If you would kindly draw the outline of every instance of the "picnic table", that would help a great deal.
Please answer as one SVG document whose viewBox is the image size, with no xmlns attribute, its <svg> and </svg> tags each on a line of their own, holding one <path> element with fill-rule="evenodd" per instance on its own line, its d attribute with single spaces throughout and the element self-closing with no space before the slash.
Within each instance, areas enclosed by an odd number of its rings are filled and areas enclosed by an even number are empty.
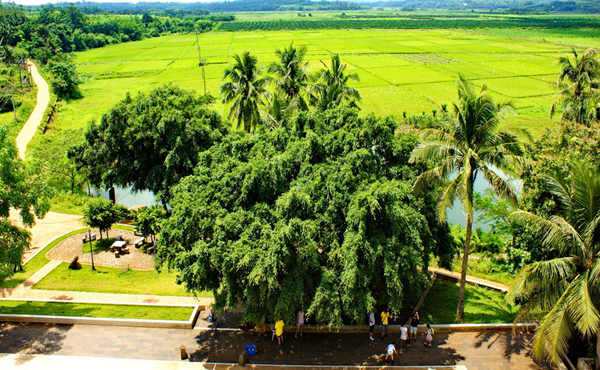
<svg viewBox="0 0 600 370">
<path fill-rule="evenodd" d="M 126 241 L 116 241 L 111 245 L 110 250 L 113 252 L 119 252 L 123 250 L 127 243 Z"/>
</svg>

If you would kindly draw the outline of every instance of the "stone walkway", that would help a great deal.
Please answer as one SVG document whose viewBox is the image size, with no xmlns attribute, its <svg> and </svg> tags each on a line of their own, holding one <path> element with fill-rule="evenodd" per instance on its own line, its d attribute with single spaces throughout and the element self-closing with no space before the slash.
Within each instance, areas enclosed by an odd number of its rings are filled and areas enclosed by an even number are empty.
<svg viewBox="0 0 600 370">
<path fill-rule="evenodd" d="M 0 367 L 4 370 L 40 370 L 38 369 L 51 370 L 80 369 L 83 368 L 90 370 L 122 369 L 135 370 L 185 370 L 189 369 L 202 370 L 236 370 L 246 368 L 250 368 L 256 370 L 271 370 L 283 368 L 283 366 L 272 366 L 249 365 L 245 367 L 229 364 L 202 363 L 182 361 L 162 361 L 134 360 L 111 358 L 95 358 L 92 360 L 88 357 L 75 356 L 31 355 L 0 354 Z M 426 370 L 468 370 L 463 366 L 433 366 Z M 328 370 L 366 369 L 364 367 L 324 367 L 322 366 L 318 369 Z M 313 369 L 315 366 L 288 366 L 284 366 L 286 370 L 302 370 Z M 394 367 L 395 369 L 410 370 L 423 370 L 423 367 Z M 390 367 L 370 367 L 370 369 L 384 369 Z"/>
<path fill-rule="evenodd" d="M 25 155 L 28 144 L 34 136 L 37 131 L 38 126 L 41 124 L 45 111 L 50 101 L 50 96 L 48 84 L 39 73 L 35 64 L 31 61 L 27 59 L 27 66 L 29 67 L 34 83 L 38 86 L 36 106 L 25 124 L 19 133 L 16 139 L 16 142 L 20 158 L 25 159 Z"/>
<path fill-rule="evenodd" d="M 193 361 L 203 362 L 234 363 L 246 344 L 257 344 L 257 356 L 250 359 L 253 364 L 272 364 L 276 369 L 278 364 L 317 366 L 371 366 L 380 367 L 384 350 L 388 342 L 397 339 L 391 337 L 385 341 L 370 341 L 365 333 L 305 333 L 303 338 L 294 338 L 293 333 L 285 333 L 286 341 L 282 347 L 268 338 L 264 341 L 257 341 L 256 333 L 236 331 L 207 331 L 168 329 L 134 328 L 75 325 L 7 324 L 0 324 L 0 353 L 31 354 L 170 361 L 180 361 L 180 345 L 185 346 Z M 464 366 L 469 370 L 540 370 L 528 355 L 530 337 L 491 332 L 436 334 L 433 347 L 425 347 L 418 341 L 409 347 L 407 351 L 399 355 L 396 365 L 429 367 L 448 366 Z M 88 360 L 87 364 L 93 364 L 96 360 Z"/>
</svg>

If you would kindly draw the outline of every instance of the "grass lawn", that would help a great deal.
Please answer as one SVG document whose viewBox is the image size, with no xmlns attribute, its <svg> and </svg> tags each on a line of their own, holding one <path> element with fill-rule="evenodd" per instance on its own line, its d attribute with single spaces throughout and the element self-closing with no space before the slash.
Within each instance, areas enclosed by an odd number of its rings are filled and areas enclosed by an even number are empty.
<svg viewBox="0 0 600 370">
<path fill-rule="evenodd" d="M 61 241 L 69 237 L 83 232 L 88 230 L 88 228 L 83 228 L 71 232 L 56 239 L 50 243 L 41 251 L 24 265 L 24 271 L 14 274 L 11 278 L 4 281 L 0 281 L 0 288 L 13 288 L 19 285 L 50 261 L 44 255 Z M 115 225 L 113 228 L 133 231 L 133 227 L 127 226 Z M 89 253 L 89 246 L 88 251 Z"/>
<path fill-rule="evenodd" d="M 504 293 L 477 286 L 467 284 L 465 298 L 465 312 L 464 323 L 513 323 L 518 311 L 519 306 L 510 306 L 504 300 Z M 421 323 L 442 324 L 447 324 L 456 323 L 456 311 L 458 299 L 459 287 L 458 283 L 449 282 L 438 278 L 434 283 L 423 305 L 419 311 Z"/>
<path fill-rule="evenodd" d="M 184 296 L 188 296 L 183 287 L 175 283 L 176 277 L 175 273 L 163 272 L 159 273 L 155 270 L 145 271 L 128 270 L 123 272 L 120 268 L 96 267 L 96 272 L 91 271 L 90 267 L 86 265 L 80 270 L 68 270 L 68 263 L 62 263 L 32 288 L 37 289 L 110 293 Z M 199 296 L 206 297 L 213 297 L 209 292 Z"/>
<path fill-rule="evenodd" d="M 141 305 L 126 305 L 94 304 L 46 302 L 10 301 L 4 300 L 0 302 L 0 313 L 5 314 L 30 315 L 69 316 L 80 317 L 115 318 L 132 319 L 163 320 L 169 320 L 188 321 L 193 311 L 192 307 L 145 306 Z"/>
</svg>

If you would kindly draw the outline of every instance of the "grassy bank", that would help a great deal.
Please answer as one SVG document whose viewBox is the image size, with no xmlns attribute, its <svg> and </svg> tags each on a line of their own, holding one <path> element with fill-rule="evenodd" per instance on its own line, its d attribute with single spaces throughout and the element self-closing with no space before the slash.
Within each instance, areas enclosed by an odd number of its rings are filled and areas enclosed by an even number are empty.
<svg viewBox="0 0 600 370">
<path fill-rule="evenodd" d="M 185 321 L 189 319 L 193 311 L 193 307 L 142 306 L 144 305 L 122 305 L 100 304 L 85 304 L 79 303 L 11 301 L 0 300 L 0 313 L 5 314 L 30 315 L 66 316 L 81 317 L 111 318 L 134 319 L 161 320 L 174 320 Z"/>
<path fill-rule="evenodd" d="M 119 268 L 101 267 L 96 267 L 97 271 L 91 271 L 88 265 L 79 270 L 68 270 L 68 263 L 62 263 L 33 287 L 39 289 L 88 292 L 134 294 L 185 296 L 189 296 L 182 286 L 176 284 L 176 274 L 165 272 L 159 273 L 155 270 L 147 271 L 139 271 L 133 270 L 123 271 Z M 208 293 L 200 296 L 209 297 L 213 296 Z"/>
<path fill-rule="evenodd" d="M 504 299 L 505 294 L 498 291 L 472 285 L 467 285 L 465 297 L 465 314 L 464 323 L 512 323 L 516 317 L 519 307 L 508 305 Z M 436 324 L 447 324 L 456 323 L 456 312 L 458 299 L 459 287 L 458 283 L 450 282 L 437 278 L 419 312 L 423 324 L 429 323 Z"/>
</svg>

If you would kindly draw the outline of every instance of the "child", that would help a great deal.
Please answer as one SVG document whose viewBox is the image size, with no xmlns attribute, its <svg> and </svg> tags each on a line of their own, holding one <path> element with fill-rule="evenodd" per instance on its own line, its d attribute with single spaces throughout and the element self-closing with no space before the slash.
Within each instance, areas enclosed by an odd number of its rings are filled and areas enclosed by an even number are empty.
<svg viewBox="0 0 600 370">
<path fill-rule="evenodd" d="M 305 314 L 303 310 L 301 309 L 297 314 L 297 328 L 295 336 L 296 338 L 298 337 L 298 333 L 300 333 L 301 338 L 302 336 L 303 328 L 305 320 Z"/>
<path fill-rule="evenodd" d="M 406 348 L 406 342 L 408 338 L 408 329 L 406 326 L 406 324 L 403 324 L 400 329 L 401 348 L 404 349 Z"/>
<path fill-rule="evenodd" d="M 383 341 L 384 336 L 387 336 L 388 325 L 388 321 L 390 317 L 390 313 L 386 310 L 383 310 L 381 314 L 381 340 Z"/>
<path fill-rule="evenodd" d="M 427 324 L 426 338 L 425 345 L 430 347 L 433 339 L 434 331 L 431 327 L 430 324 Z"/>
<path fill-rule="evenodd" d="M 374 312 L 371 312 L 369 315 L 369 338 L 370 340 L 374 340 L 373 333 L 374 335 L 375 320 L 375 316 Z"/>
<path fill-rule="evenodd" d="M 278 345 L 282 345 L 283 343 L 283 335 L 284 323 L 282 319 L 280 317 L 279 319 L 275 325 L 276 334 L 278 341 Z"/>
<path fill-rule="evenodd" d="M 394 356 L 397 355 L 396 347 L 395 346 L 395 342 L 393 342 L 387 346 L 386 353 L 385 362 L 387 365 L 388 361 L 392 365 L 394 364 L 394 360 L 395 360 Z"/>
</svg>

